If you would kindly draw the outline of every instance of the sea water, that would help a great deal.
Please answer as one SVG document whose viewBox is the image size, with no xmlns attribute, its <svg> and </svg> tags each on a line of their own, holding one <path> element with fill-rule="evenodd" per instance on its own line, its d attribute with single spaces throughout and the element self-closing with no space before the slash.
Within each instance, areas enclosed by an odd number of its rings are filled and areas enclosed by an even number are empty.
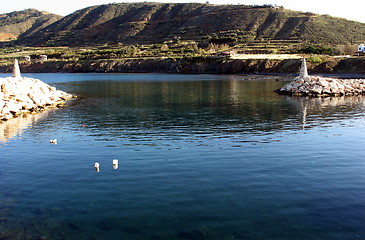
<svg viewBox="0 0 365 240">
<path fill-rule="evenodd" d="M 271 76 L 134 74 L 25 74 L 26 76 L 38 78 L 59 89 L 78 95 L 78 99 L 66 107 L 0 123 L 0 239 L 198 239 L 256 239 L 287 240 L 330 239 L 365 239 L 365 149 L 365 96 L 315 99 L 280 96 L 272 92 L 285 84 L 279 77 Z M 94 162 L 100 163 L 100 172 L 95 172 Z M 113 168 L 113 159 L 118 159 L 118 169 Z M 50 139 L 57 139 L 57 144 L 51 144 Z"/>
</svg>

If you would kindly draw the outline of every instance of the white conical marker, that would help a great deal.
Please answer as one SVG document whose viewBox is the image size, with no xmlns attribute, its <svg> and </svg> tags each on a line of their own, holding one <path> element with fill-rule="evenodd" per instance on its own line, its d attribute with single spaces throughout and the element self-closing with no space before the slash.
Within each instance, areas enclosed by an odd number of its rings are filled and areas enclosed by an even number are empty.
<svg viewBox="0 0 365 240">
<path fill-rule="evenodd" d="M 302 58 L 302 64 L 300 70 L 300 77 L 304 80 L 309 80 L 309 77 L 307 69 L 306 60 L 305 58 Z"/>
<path fill-rule="evenodd" d="M 16 58 L 14 61 L 13 74 L 13 78 L 20 78 L 21 76 L 19 65 L 18 61 Z"/>
<path fill-rule="evenodd" d="M 119 160 L 115 159 L 113 161 L 113 169 L 118 169 L 118 161 Z"/>
<path fill-rule="evenodd" d="M 96 161 L 94 165 L 96 172 L 99 172 L 100 170 L 98 161 L 97 163 Z"/>
</svg>

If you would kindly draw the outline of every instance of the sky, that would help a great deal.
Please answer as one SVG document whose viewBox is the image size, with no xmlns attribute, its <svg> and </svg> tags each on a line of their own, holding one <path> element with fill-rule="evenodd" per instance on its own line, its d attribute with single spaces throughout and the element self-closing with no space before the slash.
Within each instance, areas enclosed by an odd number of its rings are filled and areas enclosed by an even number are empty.
<svg viewBox="0 0 365 240">
<path fill-rule="evenodd" d="M 321 0 L 223 0 L 208 0 L 212 4 L 238 4 L 251 5 L 255 4 L 259 5 L 266 4 L 270 4 L 282 6 L 287 9 L 323 14 L 327 14 L 336 17 L 344 18 L 365 23 L 365 16 L 362 5 L 362 2 L 358 0 L 347 0 L 346 2 L 342 0 L 337 1 Z M 206 3 L 207 0 L 181 0 L 176 1 L 172 0 L 151 0 L 153 1 L 145 0 L 136 1 L 98 0 L 64 0 L 60 1 L 40 0 L 11 0 L 1 6 L 0 13 L 6 13 L 23 10 L 29 8 L 34 8 L 38 10 L 45 11 L 65 16 L 75 11 L 90 6 L 118 2 L 159 2 L 182 3 L 193 2 L 202 3 Z"/>
</svg>

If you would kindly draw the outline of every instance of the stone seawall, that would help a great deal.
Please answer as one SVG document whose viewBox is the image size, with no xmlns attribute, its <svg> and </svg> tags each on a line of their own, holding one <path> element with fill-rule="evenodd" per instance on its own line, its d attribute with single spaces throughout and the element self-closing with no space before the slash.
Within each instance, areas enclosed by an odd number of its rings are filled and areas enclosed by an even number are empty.
<svg viewBox="0 0 365 240">
<path fill-rule="evenodd" d="M 1 89 L 0 96 L 0 120 L 8 120 L 23 113 L 35 112 L 43 110 L 50 107 L 57 107 L 63 104 L 67 100 L 71 99 L 72 95 L 57 89 L 37 79 L 22 77 L 9 77 L 5 78 L 0 78 L 0 85 Z"/>
</svg>

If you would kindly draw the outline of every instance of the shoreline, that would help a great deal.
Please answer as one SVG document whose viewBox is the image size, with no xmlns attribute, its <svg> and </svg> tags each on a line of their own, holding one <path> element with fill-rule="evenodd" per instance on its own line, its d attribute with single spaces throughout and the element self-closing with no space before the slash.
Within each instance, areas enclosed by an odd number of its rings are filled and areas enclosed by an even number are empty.
<svg viewBox="0 0 365 240">
<path fill-rule="evenodd" d="M 21 68 L 23 73 L 170 73 L 193 74 L 271 74 L 275 75 L 288 74 L 297 74 L 301 65 L 301 59 L 286 59 L 282 60 L 274 59 L 228 59 L 206 58 L 197 57 L 195 58 L 184 58 L 178 59 L 168 58 L 144 59 L 94 60 L 66 61 L 50 60 L 42 62 L 32 63 L 21 62 Z M 327 61 L 315 63 L 308 61 L 307 67 L 311 75 L 329 75 L 333 76 L 345 74 L 352 77 L 365 75 L 365 58 L 332 59 Z M 13 70 L 11 65 L 1 65 L 0 72 L 5 73 L 9 73 Z"/>
</svg>

